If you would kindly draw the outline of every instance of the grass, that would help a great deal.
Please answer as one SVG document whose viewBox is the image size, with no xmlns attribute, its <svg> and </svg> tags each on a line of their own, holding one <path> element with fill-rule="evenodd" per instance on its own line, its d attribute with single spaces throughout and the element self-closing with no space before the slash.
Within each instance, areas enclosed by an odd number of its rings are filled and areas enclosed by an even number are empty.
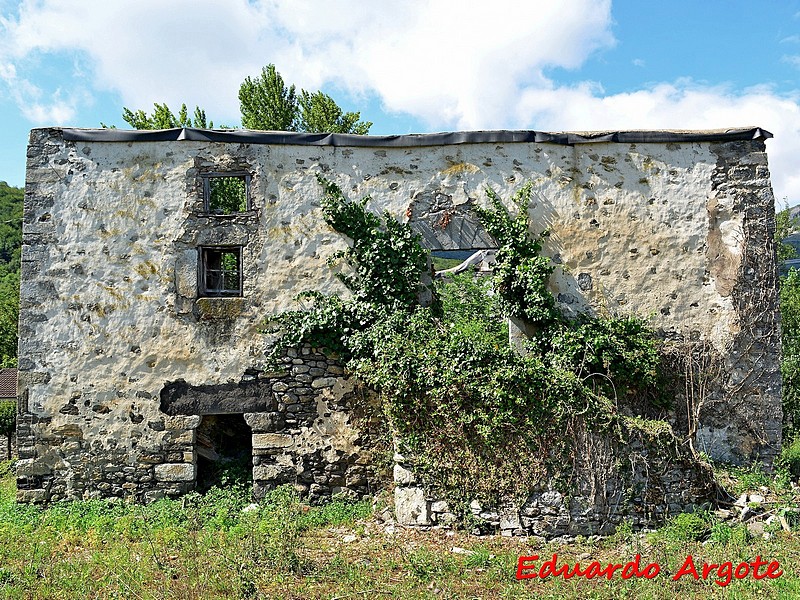
<svg viewBox="0 0 800 600">
<path fill-rule="evenodd" d="M 122 502 L 92 501 L 61 503 L 45 509 L 14 503 L 14 478 L 9 462 L 0 462 L 0 598 L 120 598 L 129 599 L 210 598 L 331 599 L 436 598 L 461 599 L 636 598 L 659 599 L 686 598 L 800 598 L 800 540 L 796 533 L 776 530 L 767 538 L 751 535 L 745 525 L 719 521 L 712 512 L 680 516 L 653 534 L 640 534 L 624 523 L 613 537 L 589 540 L 581 538 L 569 545 L 435 530 L 427 532 L 388 527 L 374 518 L 372 504 L 335 502 L 322 507 L 308 507 L 288 488 L 278 489 L 256 507 L 251 507 L 246 486 L 234 486 L 140 507 Z M 558 564 L 625 563 L 641 554 L 641 564 L 658 563 L 662 572 L 654 579 L 597 579 L 553 577 L 520 581 L 515 579 L 518 557 L 536 554 L 544 560 L 558 554 Z M 715 577 L 696 582 L 690 575 L 673 582 L 671 577 L 691 554 L 696 563 L 753 560 L 757 555 L 780 563 L 784 573 L 779 579 L 733 579 L 726 588 L 714 584 Z M 763 475 L 744 474 L 756 483 L 775 484 Z"/>
</svg>

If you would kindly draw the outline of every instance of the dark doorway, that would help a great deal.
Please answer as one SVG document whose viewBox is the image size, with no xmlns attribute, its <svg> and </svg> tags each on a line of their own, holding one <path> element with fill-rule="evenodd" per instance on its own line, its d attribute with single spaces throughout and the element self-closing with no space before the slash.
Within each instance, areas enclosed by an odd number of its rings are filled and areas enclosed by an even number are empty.
<svg viewBox="0 0 800 600">
<path fill-rule="evenodd" d="M 222 487 L 238 483 L 248 484 L 252 483 L 252 433 L 242 414 L 226 414 L 222 415 L 204 415 L 198 428 L 195 447 L 197 458 L 197 490 L 203 492 L 214 486 Z"/>
</svg>

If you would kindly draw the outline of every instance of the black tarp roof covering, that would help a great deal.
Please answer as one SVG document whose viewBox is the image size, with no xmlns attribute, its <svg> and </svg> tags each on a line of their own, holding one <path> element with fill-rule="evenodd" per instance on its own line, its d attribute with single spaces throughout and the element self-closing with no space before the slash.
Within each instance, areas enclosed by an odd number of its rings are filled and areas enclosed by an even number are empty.
<svg viewBox="0 0 800 600">
<path fill-rule="evenodd" d="M 327 133 L 304 133 L 246 130 L 211 130 L 188 128 L 153 130 L 92 129 L 60 128 L 66 141 L 110 142 L 198 141 L 255 144 L 279 144 L 321 146 L 410 147 L 438 146 L 471 143 L 514 143 L 529 142 L 569 145 L 603 142 L 634 143 L 720 142 L 742 140 L 763 140 L 773 137 L 771 133 L 758 127 L 690 131 L 668 130 L 646 130 L 554 133 L 526 130 L 471 131 L 380 136 Z"/>
</svg>

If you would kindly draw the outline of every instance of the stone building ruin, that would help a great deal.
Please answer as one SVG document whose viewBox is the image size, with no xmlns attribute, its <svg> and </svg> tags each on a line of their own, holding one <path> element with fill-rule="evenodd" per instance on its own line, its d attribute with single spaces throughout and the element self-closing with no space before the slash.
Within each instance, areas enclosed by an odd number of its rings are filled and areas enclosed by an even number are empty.
<svg viewBox="0 0 800 600">
<path fill-rule="evenodd" d="M 287 482 L 317 501 L 339 493 L 360 496 L 376 490 L 369 428 L 355 428 L 352 413 L 369 400 L 335 359 L 310 346 L 288 350 L 278 373 L 265 366 L 265 337 L 258 331 L 267 315 L 293 307 L 293 298 L 303 290 L 343 291 L 325 260 L 347 242 L 321 220 L 316 172 L 326 175 L 352 197 L 372 196 L 371 210 L 386 210 L 415 229 L 431 250 L 479 250 L 493 247 L 470 207 L 484 201 L 487 185 L 506 199 L 524 182 L 533 181 L 532 224 L 551 231 L 546 250 L 558 267 L 550 283 L 563 310 L 638 314 L 668 339 L 688 341 L 720 358 L 702 397 L 678 401 L 675 424 L 690 433 L 696 448 L 721 461 L 771 461 L 779 451 L 781 427 L 777 285 L 773 243 L 774 207 L 764 143 L 772 134 L 757 128 L 704 131 L 627 131 L 591 133 L 508 131 L 386 136 L 180 129 L 150 132 L 45 128 L 31 131 L 25 195 L 19 349 L 18 500 L 32 502 L 91 497 L 131 497 L 143 501 L 186 493 L 201 484 L 208 465 L 227 453 L 251 456 L 255 495 Z M 396 456 L 398 510 L 401 521 L 429 525 L 448 512 L 444 503 L 428 496 Z M 552 516 L 543 535 L 569 529 L 576 518 L 553 491 L 541 490 L 535 512 L 488 515 L 508 531 L 535 531 L 541 514 Z M 697 497 L 675 455 L 661 471 L 663 487 L 678 490 L 663 500 L 666 512 L 691 507 Z M 585 509 L 582 523 L 596 528 L 597 514 Z"/>
</svg>

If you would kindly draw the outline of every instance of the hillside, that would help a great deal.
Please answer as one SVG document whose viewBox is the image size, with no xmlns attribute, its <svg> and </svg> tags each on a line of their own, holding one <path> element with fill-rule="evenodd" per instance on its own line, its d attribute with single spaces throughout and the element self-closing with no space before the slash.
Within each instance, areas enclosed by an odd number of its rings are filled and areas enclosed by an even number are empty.
<svg viewBox="0 0 800 600">
<path fill-rule="evenodd" d="M 0 181 L 0 366 L 5 367 L 16 366 L 17 340 L 17 326 L 19 307 L 19 282 L 22 235 L 22 216 L 24 192 L 22 188 L 10 186 L 5 181 Z"/>
</svg>

